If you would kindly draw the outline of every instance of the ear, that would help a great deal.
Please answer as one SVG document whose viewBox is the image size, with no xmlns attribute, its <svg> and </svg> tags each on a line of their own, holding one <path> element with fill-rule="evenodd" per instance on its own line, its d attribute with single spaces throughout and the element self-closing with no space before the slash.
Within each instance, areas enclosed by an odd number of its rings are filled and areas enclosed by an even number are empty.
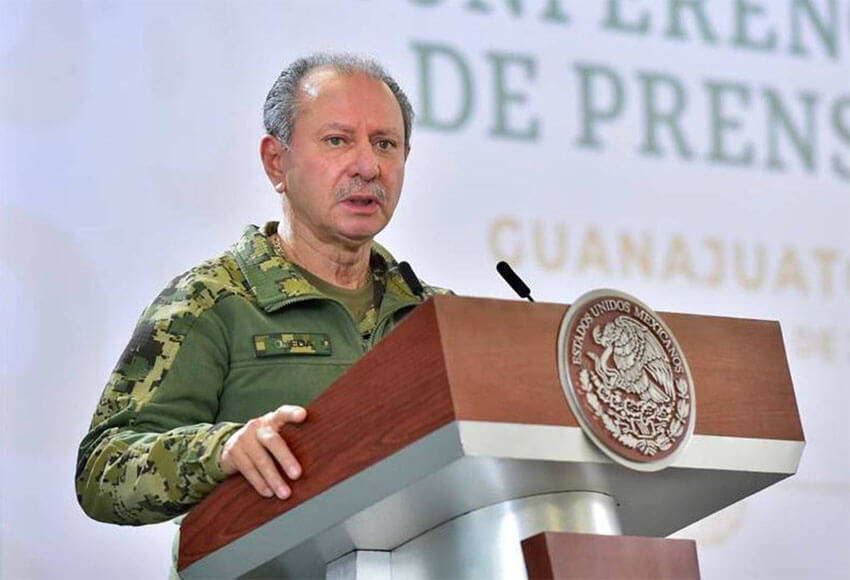
<svg viewBox="0 0 850 580">
<path fill-rule="evenodd" d="M 270 181 L 277 192 L 282 194 L 285 189 L 286 163 L 286 149 L 278 139 L 271 135 L 265 135 L 260 142 L 260 156 L 265 171 Z"/>
</svg>

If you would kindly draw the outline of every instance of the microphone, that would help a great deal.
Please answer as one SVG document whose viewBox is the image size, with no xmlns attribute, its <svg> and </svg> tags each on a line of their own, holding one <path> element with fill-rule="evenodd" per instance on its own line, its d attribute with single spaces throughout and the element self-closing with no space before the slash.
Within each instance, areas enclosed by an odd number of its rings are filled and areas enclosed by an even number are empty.
<svg viewBox="0 0 850 580">
<path fill-rule="evenodd" d="M 496 268 L 498 272 L 511 288 L 522 298 L 524 298 L 533 303 L 534 301 L 530 294 L 530 290 L 527 285 L 523 282 L 506 261 L 501 261 L 497 263 Z"/>
<path fill-rule="evenodd" d="M 414 273 L 408 262 L 403 261 L 398 264 L 398 269 L 405 282 L 414 294 L 421 299 L 423 300 L 424 290 L 416 275 Z"/>
</svg>

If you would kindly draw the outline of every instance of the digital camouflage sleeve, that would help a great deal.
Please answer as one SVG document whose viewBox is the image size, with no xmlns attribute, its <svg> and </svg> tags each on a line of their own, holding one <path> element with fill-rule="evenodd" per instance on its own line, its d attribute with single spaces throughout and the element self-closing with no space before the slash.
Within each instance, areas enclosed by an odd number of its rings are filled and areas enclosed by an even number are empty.
<svg viewBox="0 0 850 580">
<path fill-rule="evenodd" d="M 231 434 L 242 426 L 238 423 L 212 423 L 217 414 L 218 396 L 227 367 L 227 345 L 222 326 L 213 306 L 224 297 L 238 294 L 247 296 L 250 291 L 235 261 L 227 255 L 206 263 L 175 279 L 142 314 L 131 339 L 106 385 L 87 434 L 80 445 L 76 473 L 76 489 L 79 502 L 88 515 L 100 521 L 136 525 L 164 521 L 184 513 L 226 478 L 219 464 L 220 448 Z"/>
</svg>

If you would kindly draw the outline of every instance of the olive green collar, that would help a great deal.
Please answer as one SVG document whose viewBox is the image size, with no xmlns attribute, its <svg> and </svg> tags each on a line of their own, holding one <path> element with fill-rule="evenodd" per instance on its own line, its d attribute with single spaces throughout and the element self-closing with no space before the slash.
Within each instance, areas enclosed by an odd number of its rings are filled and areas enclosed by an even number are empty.
<svg viewBox="0 0 850 580">
<path fill-rule="evenodd" d="M 232 252 L 252 291 L 255 295 L 259 306 L 267 312 L 271 312 L 293 301 L 326 297 L 305 278 L 292 263 L 281 256 L 275 250 L 268 236 L 277 230 L 278 222 L 267 222 L 262 229 L 254 225 L 247 226 L 241 238 L 233 248 Z M 373 240 L 371 250 L 370 266 L 376 283 L 383 287 L 383 298 L 380 310 L 394 309 L 419 302 L 419 298 L 414 295 L 398 272 L 396 261 L 388 251 Z"/>
</svg>

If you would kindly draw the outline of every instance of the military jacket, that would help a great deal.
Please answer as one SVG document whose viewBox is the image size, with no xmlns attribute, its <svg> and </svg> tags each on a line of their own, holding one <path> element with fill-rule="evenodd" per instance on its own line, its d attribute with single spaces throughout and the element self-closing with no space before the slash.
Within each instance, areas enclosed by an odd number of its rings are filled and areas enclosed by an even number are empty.
<svg viewBox="0 0 850 580">
<path fill-rule="evenodd" d="M 401 278 L 392 255 L 374 242 L 370 262 L 379 304 L 357 325 L 343 304 L 322 294 L 305 279 L 292 264 L 275 252 L 267 235 L 276 230 L 272 222 L 262 229 L 250 225 L 230 251 L 175 278 L 142 314 L 131 339 L 110 376 L 78 454 L 76 484 L 78 500 L 88 515 L 100 521 L 137 525 L 167 520 L 187 511 L 226 478 L 219 462 L 223 443 L 247 421 L 285 404 L 307 405 L 383 337 L 420 301 Z M 446 291 L 423 284 L 427 296 Z"/>
</svg>

